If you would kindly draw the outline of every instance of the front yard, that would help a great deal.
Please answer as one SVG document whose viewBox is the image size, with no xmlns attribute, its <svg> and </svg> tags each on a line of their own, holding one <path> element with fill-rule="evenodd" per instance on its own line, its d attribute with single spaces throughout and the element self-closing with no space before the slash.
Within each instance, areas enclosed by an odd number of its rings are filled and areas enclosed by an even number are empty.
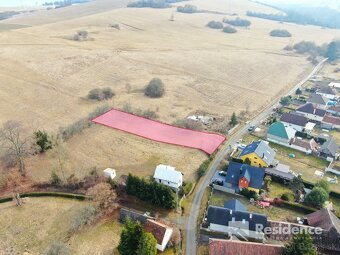
<svg viewBox="0 0 340 255">
<path fill-rule="evenodd" d="M 246 206 L 249 212 L 251 212 L 263 214 L 267 215 L 270 220 L 285 221 L 289 221 L 296 220 L 296 217 L 300 217 L 304 215 L 303 214 L 289 209 L 272 206 L 268 208 L 263 209 L 250 203 L 248 199 L 242 196 L 240 196 L 233 194 L 225 193 L 217 191 L 214 191 L 212 198 L 211 197 L 210 205 L 220 206 L 223 207 L 225 202 L 233 198 L 235 198 L 239 200 L 242 204 Z"/>
</svg>

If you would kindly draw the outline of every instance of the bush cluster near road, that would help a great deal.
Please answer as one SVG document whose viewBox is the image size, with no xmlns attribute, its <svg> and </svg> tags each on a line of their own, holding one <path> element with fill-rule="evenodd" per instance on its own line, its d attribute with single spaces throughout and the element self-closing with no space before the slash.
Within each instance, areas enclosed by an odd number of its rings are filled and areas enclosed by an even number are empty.
<svg viewBox="0 0 340 255">
<path fill-rule="evenodd" d="M 176 207 L 177 201 L 176 195 L 172 189 L 164 185 L 154 182 L 149 182 L 136 176 L 129 174 L 126 184 L 126 189 L 128 194 L 135 196 L 141 200 L 150 202 L 155 205 L 169 209 L 172 209 Z"/>
<path fill-rule="evenodd" d="M 144 92 L 145 96 L 147 96 L 153 98 L 159 98 L 163 96 L 165 92 L 165 88 L 164 84 L 161 79 L 157 78 L 153 78 L 145 88 Z"/>
<path fill-rule="evenodd" d="M 275 37 L 291 37 L 292 35 L 289 31 L 282 29 L 283 30 L 279 29 L 274 29 L 276 30 L 272 30 L 270 33 L 270 36 Z"/>
</svg>

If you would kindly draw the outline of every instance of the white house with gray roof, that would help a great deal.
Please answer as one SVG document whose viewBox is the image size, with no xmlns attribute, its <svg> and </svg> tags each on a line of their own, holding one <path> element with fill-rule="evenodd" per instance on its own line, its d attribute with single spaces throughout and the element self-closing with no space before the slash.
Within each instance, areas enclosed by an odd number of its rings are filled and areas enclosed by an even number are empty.
<svg viewBox="0 0 340 255">
<path fill-rule="evenodd" d="M 156 167 L 155 172 L 153 178 L 154 178 L 156 182 L 166 185 L 177 191 L 182 185 L 183 183 L 183 176 L 181 172 L 174 169 L 176 168 L 174 167 L 161 164 Z"/>
</svg>

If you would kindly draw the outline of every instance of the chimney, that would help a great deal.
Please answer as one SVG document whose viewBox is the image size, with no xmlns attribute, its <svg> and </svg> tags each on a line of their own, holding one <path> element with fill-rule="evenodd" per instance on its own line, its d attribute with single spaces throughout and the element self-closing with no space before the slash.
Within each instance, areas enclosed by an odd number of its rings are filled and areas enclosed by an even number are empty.
<svg viewBox="0 0 340 255">
<path fill-rule="evenodd" d="M 251 215 L 250 213 L 249 218 L 252 219 L 252 214 Z"/>
<path fill-rule="evenodd" d="M 231 209 L 230 211 L 230 215 L 232 215 L 233 211 Z"/>
<path fill-rule="evenodd" d="M 265 156 L 265 154 L 263 153 L 262 160 Z"/>
</svg>

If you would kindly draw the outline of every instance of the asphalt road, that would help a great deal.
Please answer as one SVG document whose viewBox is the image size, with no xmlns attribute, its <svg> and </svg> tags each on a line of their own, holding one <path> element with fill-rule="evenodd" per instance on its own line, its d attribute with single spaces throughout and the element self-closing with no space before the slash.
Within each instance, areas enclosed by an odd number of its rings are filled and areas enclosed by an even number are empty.
<svg viewBox="0 0 340 255">
<path fill-rule="evenodd" d="M 225 155 L 229 153 L 233 145 L 246 134 L 248 133 L 248 128 L 252 125 L 258 126 L 261 122 L 267 118 L 279 104 L 279 98 L 275 101 L 264 110 L 258 115 L 249 123 L 243 127 L 230 137 L 223 147 L 219 151 L 212 162 L 206 174 L 201 181 L 195 193 L 193 200 L 192 206 L 190 210 L 190 214 L 187 221 L 186 226 L 186 255 L 197 255 L 197 236 L 198 232 L 197 227 L 197 222 L 201 201 L 203 197 L 205 189 L 209 184 L 220 163 L 223 159 Z M 305 83 L 313 76 L 318 73 L 323 66 L 327 59 L 325 59 L 315 67 L 310 74 L 293 87 L 286 95 L 292 95 L 299 88 Z"/>
</svg>

